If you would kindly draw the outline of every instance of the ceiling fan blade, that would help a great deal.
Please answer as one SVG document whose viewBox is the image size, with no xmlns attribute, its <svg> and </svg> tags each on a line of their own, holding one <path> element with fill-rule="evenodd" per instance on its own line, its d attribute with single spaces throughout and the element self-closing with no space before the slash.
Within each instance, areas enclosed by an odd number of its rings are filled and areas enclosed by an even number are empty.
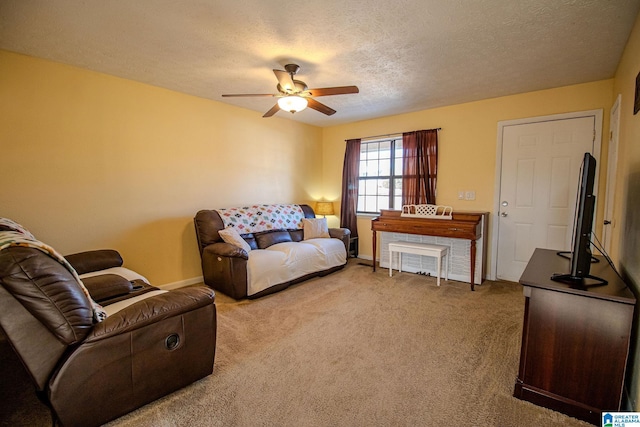
<svg viewBox="0 0 640 427">
<path fill-rule="evenodd" d="M 223 94 L 222 97 L 273 97 L 278 96 L 280 95 L 272 94 Z"/>
<path fill-rule="evenodd" d="M 285 91 L 291 93 L 295 92 L 296 88 L 293 80 L 291 76 L 288 72 L 274 69 L 273 71 L 277 78 L 281 88 Z"/>
<path fill-rule="evenodd" d="M 359 89 L 355 86 L 344 86 L 340 87 L 321 88 L 313 89 L 309 89 L 304 92 L 312 96 L 316 97 L 321 96 L 335 95 L 359 93 Z"/>
<path fill-rule="evenodd" d="M 306 98 L 308 102 L 308 107 L 320 112 L 326 115 L 332 115 L 336 113 L 336 111 L 329 107 L 317 101 L 312 98 Z"/>
<path fill-rule="evenodd" d="M 272 108 L 263 115 L 263 118 L 271 117 L 272 116 L 280 110 L 279 105 L 276 103 Z"/>
</svg>

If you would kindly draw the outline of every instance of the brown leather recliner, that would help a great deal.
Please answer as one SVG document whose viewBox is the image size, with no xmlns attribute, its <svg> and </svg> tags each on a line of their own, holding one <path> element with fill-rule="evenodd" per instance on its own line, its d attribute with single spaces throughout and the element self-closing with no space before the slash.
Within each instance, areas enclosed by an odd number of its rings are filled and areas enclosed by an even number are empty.
<svg viewBox="0 0 640 427">
<path fill-rule="evenodd" d="M 69 270 L 57 261 L 36 248 L 13 246 L 0 250 L 0 326 L 31 377 L 41 400 L 50 406 L 55 421 L 64 426 L 98 426 L 213 373 L 216 336 L 216 313 L 213 290 L 204 286 L 184 288 L 151 296 L 111 314 L 102 322 L 94 323 L 91 303 Z M 95 300 L 94 292 L 100 295 L 98 303 L 107 308 L 111 302 L 124 300 L 157 289 L 148 285 L 123 281 L 114 284 L 111 279 L 98 277 L 83 281 Z M 96 251 L 65 257 L 79 273 L 104 268 L 105 256 L 108 264 L 120 256 L 114 251 Z"/>
</svg>

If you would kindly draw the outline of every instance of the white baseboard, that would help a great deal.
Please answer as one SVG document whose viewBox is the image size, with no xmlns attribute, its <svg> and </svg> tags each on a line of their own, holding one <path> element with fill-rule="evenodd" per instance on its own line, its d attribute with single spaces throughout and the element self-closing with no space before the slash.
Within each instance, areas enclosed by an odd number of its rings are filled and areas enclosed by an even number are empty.
<svg viewBox="0 0 640 427">
<path fill-rule="evenodd" d="M 200 283 L 204 283 L 203 276 L 196 277 L 179 281 L 165 284 L 157 286 L 159 288 L 165 290 L 171 290 L 180 288 Z"/>
</svg>

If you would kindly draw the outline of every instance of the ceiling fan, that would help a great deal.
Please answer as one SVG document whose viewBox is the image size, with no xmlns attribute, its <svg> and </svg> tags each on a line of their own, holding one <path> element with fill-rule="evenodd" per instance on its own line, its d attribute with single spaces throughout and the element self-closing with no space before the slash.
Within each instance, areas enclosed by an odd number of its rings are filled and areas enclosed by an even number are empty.
<svg viewBox="0 0 640 427">
<path fill-rule="evenodd" d="M 355 86 L 347 86 L 311 89 L 303 81 L 293 79 L 296 74 L 300 69 L 300 66 L 296 64 L 286 64 L 283 70 L 273 70 L 278 80 L 277 89 L 279 93 L 275 94 L 223 94 L 222 97 L 277 97 L 278 101 L 272 108 L 263 115 L 263 117 L 271 117 L 280 110 L 287 111 L 293 113 L 304 110 L 307 106 L 326 115 L 332 115 L 337 112 L 329 107 L 315 100 L 313 97 L 359 93 L 359 89 Z"/>
</svg>

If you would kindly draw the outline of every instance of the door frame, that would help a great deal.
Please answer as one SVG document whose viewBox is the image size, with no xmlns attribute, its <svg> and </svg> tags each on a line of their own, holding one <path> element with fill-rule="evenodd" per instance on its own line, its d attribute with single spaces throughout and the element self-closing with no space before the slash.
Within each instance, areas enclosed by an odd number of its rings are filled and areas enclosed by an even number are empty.
<svg viewBox="0 0 640 427">
<path fill-rule="evenodd" d="M 608 141 L 608 157 L 606 181 L 606 187 L 604 199 L 604 204 L 603 219 L 612 221 L 607 228 L 602 222 L 602 245 L 606 253 L 611 253 L 611 237 L 613 232 L 614 222 L 614 210 L 615 186 L 617 175 L 617 170 L 619 147 L 619 139 L 621 111 L 621 94 L 618 94 L 614 103 L 610 110 L 609 133 L 610 137 Z M 614 114 L 618 114 L 615 128 L 615 131 L 611 125 Z M 615 143 L 615 156 L 612 157 L 611 149 L 613 145 L 612 142 Z"/>
<path fill-rule="evenodd" d="M 494 201 L 491 238 L 491 262 L 489 268 L 489 280 L 497 280 L 499 223 L 501 181 L 502 163 L 503 139 L 504 128 L 510 126 L 560 120 L 590 117 L 594 117 L 595 132 L 593 144 L 593 154 L 598 164 L 596 178 L 594 185 L 597 196 L 599 193 L 598 181 L 602 134 L 602 129 L 603 109 L 566 113 L 510 120 L 498 121 L 497 132 L 496 161 L 494 188 Z"/>
</svg>

